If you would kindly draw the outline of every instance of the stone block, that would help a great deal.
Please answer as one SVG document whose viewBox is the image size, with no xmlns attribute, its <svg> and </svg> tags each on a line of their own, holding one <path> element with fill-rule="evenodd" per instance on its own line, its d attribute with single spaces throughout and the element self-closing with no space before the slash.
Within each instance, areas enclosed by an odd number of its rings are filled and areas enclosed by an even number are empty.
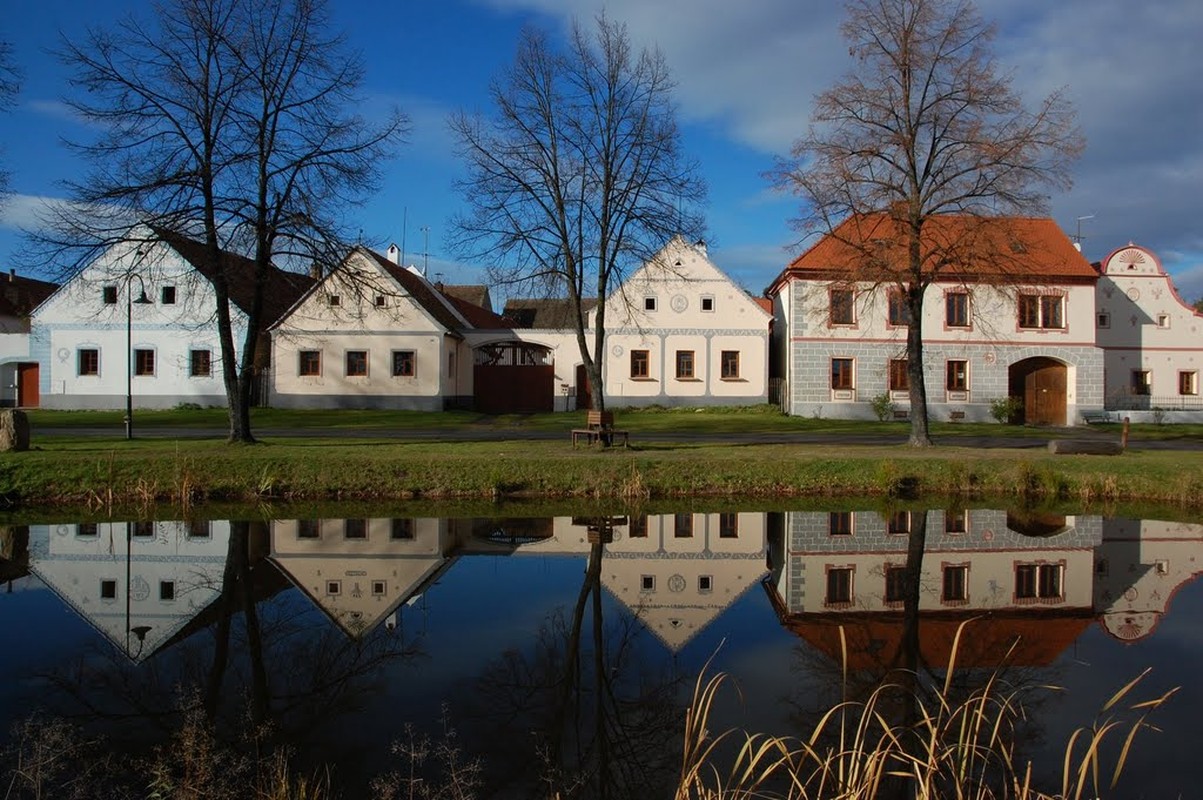
<svg viewBox="0 0 1203 800">
<path fill-rule="evenodd" d="M 0 452 L 19 451 L 29 450 L 30 434 L 27 416 L 23 411 L 12 409 L 0 410 Z"/>
</svg>

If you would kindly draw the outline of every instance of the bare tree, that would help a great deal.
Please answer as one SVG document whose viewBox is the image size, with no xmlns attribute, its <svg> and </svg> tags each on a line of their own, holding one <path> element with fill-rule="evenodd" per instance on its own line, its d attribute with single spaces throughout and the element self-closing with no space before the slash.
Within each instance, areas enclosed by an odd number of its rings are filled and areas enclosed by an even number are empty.
<svg viewBox="0 0 1203 800">
<path fill-rule="evenodd" d="M 21 72 L 14 63 L 11 44 L 6 41 L 0 41 L 0 112 L 6 112 L 12 109 L 16 101 L 16 97 L 20 89 L 21 77 Z M 2 203 L 4 196 L 8 191 L 9 173 L 5 170 L 0 170 L 0 203 Z"/>
<path fill-rule="evenodd" d="M 471 210 L 455 219 L 457 249 L 470 256 L 493 261 L 499 282 L 568 297 L 580 352 L 590 384 L 593 408 L 604 409 L 603 362 L 607 298 L 629 271 L 650 260 L 675 233 L 696 238 L 703 224 L 695 209 L 705 192 L 694 165 L 682 155 L 672 96 L 674 84 L 663 56 L 658 51 L 634 51 L 625 26 L 600 16 L 592 32 L 574 23 L 565 52 L 556 51 L 545 33 L 527 29 L 521 38 L 515 62 L 490 88 L 495 114 L 489 120 L 459 112 L 449 121 L 469 174 L 458 184 Z M 598 298 L 590 343 L 586 322 L 592 297 Z"/>
<path fill-rule="evenodd" d="M 779 162 L 772 176 L 777 185 L 801 196 L 805 210 L 799 225 L 807 232 L 834 236 L 855 255 L 846 280 L 895 287 L 910 314 L 907 342 L 912 446 L 930 446 L 923 364 L 922 307 L 927 287 L 948 275 L 963 280 L 970 254 L 977 265 L 1009 255 L 1007 248 L 990 247 L 998 227 L 974 223 L 1019 212 L 1032 213 L 1046 207 L 1045 189 L 1070 186 L 1069 166 L 1084 146 L 1071 107 L 1061 91 L 1053 92 L 1034 109 L 1028 109 L 992 56 L 993 26 L 985 24 L 969 0 L 850 0 L 842 31 L 858 67 L 816 99 L 812 129 L 794 143 L 790 157 Z M 1002 282 L 1015 273 L 998 261 L 972 278 Z M 940 218 L 958 214 L 963 224 L 940 225 Z"/>
<path fill-rule="evenodd" d="M 100 135 L 75 146 L 95 167 L 85 180 L 69 184 L 74 202 L 59 214 L 52 233 L 43 234 L 43 244 L 72 250 L 78 266 L 129 234 L 133 223 L 192 236 L 204 243 L 204 277 L 212 283 L 232 441 L 253 442 L 249 413 L 258 346 L 270 319 L 265 318 L 264 301 L 276 260 L 333 264 L 346 245 L 339 213 L 375 186 L 380 164 L 405 132 L 405 119 L 396 112 L 377 124 L 355 115 L 363 73 L 359 58 L 348 51 L 341 36 L 331 34 L 323 0 L 170 0 L 157 6 L 150 26 L 128 16 L 108 30 L 92 30 L 80 42 L 64 41 L 61 57 L 74 72 L 75 95 L 67 102 Z M 231 295 L 236 288 L 244 294 L 245 336 L 237 344 Z M 248 259 L 223 258 L 223 248 L 245 253 Z"/>
</svg>

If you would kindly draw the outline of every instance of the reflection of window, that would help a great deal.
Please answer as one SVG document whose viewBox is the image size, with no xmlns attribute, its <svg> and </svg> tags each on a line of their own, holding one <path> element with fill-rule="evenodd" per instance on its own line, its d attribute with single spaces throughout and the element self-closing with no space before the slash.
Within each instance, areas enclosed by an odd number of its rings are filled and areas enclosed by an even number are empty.
<svg viewBox="0 0 1203 800">
<path fill-rule="evenodd" d="M 191 350 L 189 357 L 189 373 L 191 377 L 208 377 L 212 375 L 211 356 L 211 350 Z"/>
<path fill-rule="evenodd" d="M 738 538 L 738 515 L 735 513 L 720 513 L 719 518 L 719 532 L 720 538 Z"/>
<path fill-rule="evenodd" d="M 721 351 L 721 358 L 720 362 L 722 379 L 738 379 L 740 374 L 739 365 L 739 351 Z"/>
<path fill-rule="evenodd" d="M 391 522 L 391 528 L 390 537 L 394 540 L 410 540 L 414 539 L 414 533 L 413 520 L 408 518 L 394 518 Z"/>
<path fill-rule="evenodd" d="M 210 524 L 208 520 L 190 520 L 188 523 L 188 530 L 187 535 L 192 538 L 209 538 L 210 534 Z"/>
<path fill-rule="evenodd" d="M 97 523 L 79 523 L 77 530 L 77 535 L 81 537 L 94 537 L 98 535 L 98 527 Z"/>
<path fill-rule="evenodd" d="M 911 529 L 911 516 L 909 511 L 900 511 L 891 513 L 887 521 L 887 532 L 890 534 L 908 534 Z"/>
<path fill-rule="evenodd" d="M 297 535 L 299 539 L 316 539 L 320 537 L 319 524 L 318 520 L 312 519 L 303 519 L 298 521 Z"/>
<path fill-rule="evenodd" d="M 850 390 L 854 387 L 853 370 L 853 359 L 847 358 L 831 358 L 831 388 L 834 390 Z"/>
<path fill-rule="evenodd" d="M 851 290 L 841 289 L 831 289 L 830 294 L 830 303 L 829 320 L 831 325 L 850 325 L 855 324 L 854 303 L 854 295 Z"/>
<path fill-rule="evenodd" d="M 827 569 L 827 580 L 826 605 L 843 605 L 852 603 L 853 593 L 853 569 L 846 567 L 832 568 Z"/>
<path fill-rule="evenodd" d="M 851 535 L 853 532 L 853 521 L 852 512 L 847 511 L 843 512 L 829 512 L 829 535 Z"/>
<path fill-rule="evenodd" d="M 326 593 L 329 595 L 337 595 L 341 594 L 341 582 L 332 580 L 326 582 Z"/>
<path fill-rule="evenodd" d="M 942 602 L 962 602 L 967 600 L 967 581 L 968 565 L 950 565 L 943 568 L 942 594 Z"/>
<path fill-rule="evenodd" d="M 366 351 L 358 350 L 351 350 L 346 352 L 346 376 L 351 377 L 365 377 L 368 373 L 368 355 Z"/>
<path fill-rule="evenodd" d="M 154 523 L 151 521 L 138 521 L 133 524 L 133 537 L 148 538 L 154 536 Z"/>
<path fill-rule="evenodd" d="M 117 584 L 115 580 L 101 580 L 100 595 L 102 599 L 115 599 L 117 594 Z"/>
<path fill-rule="evenodd" d="M 946 389 L 949 391 L 966 391 L 968 387 L 967 374 L 967 361 L 961 360 L 950 360 L 946 362 Z"/>
<path fill-rule="evenodd" d="M 679 379 L 690 379 L 694 378 L 694 351 L 690 350 L 681 350 L 676 352 L 676 377 Z"/>
<path fill-rule="evenodd" d="M 1022 509 L 1024 510 L 1008 510 L 1006 517 L 1007 527 L 1014 532 L 1033 537 L 1046 537 L 1058 534 L 1066 530 L 1067 520 L 1064 515 L 1043 511 Z"/>
<path fill-rule="evenodd" d="M 693 517 L 691 513 L 674 514 L 674 538 L 689 538 L 693 536 Z"/>
<path fill-rule="evenodd" d="M 155 351 L 151 349 L 135 349 L 134 353 L 135 357 L 135 375 L 140 376 L 153 376 L 155 373 Z"/>
<path fill-rule="evenodd" d="M 944 520 L 945 532 L 952 534 L 962 534 L 966 532 L 966 514 L 965 510 L 954 510 L 950 509 L 945 511 Z"/>
<path fill-rule="evenodd" d="M 640 590 L 644 592 L 650 592 L 655 590 L 655 575 L 642 575 L 640 581 Z"/>
<path fill-rule="evenodd" d="M 1180 371 L 1178 376 L 1179 394 L 1184 395 L 1195 395 L 1198 393 L 1197 380 L 1197 372 L 1193 371 Z"/>
<path fill-rule="evenodd" d="M 386 300 L 385 296 L 381 295 L 375 295 L 373 301 L 373 305 L 378 308 L 382 308 L 386 306 Z"/>
<path fill-rule="evenodd" d="M 161 303 L 165 305 L 176 304 L 176 286 L 163 286 L 161 289 Z"/>
<path fill-rule="evenodd" d="M 643 515 L 631 517 L 629 523 L 629 536 L 632 538 L 646 538 L 648 534 L 647 531 L 647 517 Z"/>
<path fill-rule="evenodd" d="M 888 323 L 892 326 L 906 326 L 910 324 L 910 316 L 906 298 L 902 293 L 896 290 L 890 290 L 888 294 Z"/>
<path fill-rule="evenodd" d="M 107 305 L 114 305 L 117 301 L 117 286 L 105 286 L 102 290 L 102 295 L 103 303 Z"/>
<path fill-rule="evenodd" d="M 382 580 L 373 580 L 371 584 L 371 588 L 373 596 L 383 596 L 388 592 L 386 591 L 387 587 L 386 581 Z"/>
<path fill-rule="evenodd" d="M 1159 314 L 1156 318 L 1156 324 L 1158 328 L 1166 329 L 1170 327 L 1170 319 L 1169 315 L 1165 314 Z"/>
<path fill-rule="evenodd" d="M 713 580 L 711 575 L 701 575 L 698 580 L 698 590 L 702 593 L 707 593 L 712 591 L 713 587 Z"/>
<path fill-rule="evenodd" d="M 78 350 L 78 375 L 83 376 L 97 376 L 99 373 L 99 349 L 86 348 Z"/>
<path fill-rule="evenodd" d="M 366 519 L 348 519 L 344 521 L 344 534 L 346 539 L 366 539 Z"/>
<path fill-rule="evenodd" d="M 1017 599 L 1063 599 L 1063 568 L 1061 564 L 1036 563 L 1038 564 L 1016 564 L 1015 569 L 1015 595 Z"/>
<path fill-rule="evenodd" d="M 906 591 L 906 571 L 905 567 L 899 566 L 887 566 L 885 570 L 885 601 L 890 603 L 901 602 L 905 599 Z"/>
<path fill-rule="evenodd" d="M 630 354 L 630 378 L 649 378 L 649 350 L 632 350 Z"/>
<path fill-rule="evenodd" d="M 1099 312 L 1097 315 L 1097 327 L 1101 329 L 1105 329 L 1110 327 L 1110 316 L 1108 312 Z"/>
<path fill-rule="evenodd" d="M 174 581 L 160 581 L 160 600 L 166 601 L 175 600 L 175 586 Z"/>
<path fill-rule="evenodd" d="M 298 374 L 301 376 L 319 376 L 321 373 L 321 355 L 320 351 L 305 350 L 299 352 Z"/>
<path fill-rule="evenodd" d="M 888 386 L 891 391 L 909 391 L 909 367 L 907 359 L 890 359 L 888 367 L 889 371 L 888 378 Z"/>
<path fill-rule="evenodd" d="M 1133 395 L 1151 395 L 1151 372 L 1147 370 L 1132 370 L 1131 391 Z"/>
<path fill-rule="evenodd" d="M 395 377 L 414 377 L 416 373 L 416 352 L 412 350 L 400 350 L 392 352 L 392 375 Z"/>
<path fill-rule="evenodd" d="M 964 292 L 951 292 L 945 295 L 946 307 L 946 327 L 969 327 L 969 294 Z"/>
</svg>

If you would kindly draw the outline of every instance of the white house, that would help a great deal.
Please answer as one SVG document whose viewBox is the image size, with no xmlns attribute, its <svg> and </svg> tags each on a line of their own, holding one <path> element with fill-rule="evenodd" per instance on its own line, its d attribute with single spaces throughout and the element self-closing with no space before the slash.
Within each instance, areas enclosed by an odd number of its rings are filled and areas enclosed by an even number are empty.
<svg viewBox="0 0 1203 800">
<path fill-rule="evenodd" d="M 356 247 L 341 263 L 298 300 L 270 330 L 274 355 L 271 377 L 270 405 L 288 408 L 389 408 L 433 410 L 470 405 L 473 394 L 473 352 L 464 335 L 475 327 L 503 327 L 506 323 L 498 316 L 428 282 L 418 271 L 397 265 L 395 245 L 385 257 L 364 247 Z"/>
<path fill-rule="evenodd" d="M 6 277 L 0 277 L 0 407 L 37 407 L 40 403 L 40 365 L 30 357 L 30 313 L 58 288 L 56 284 L 16 275 L 11 269 Z"/>
<path fill-rule="evenodd" d="M 1180 297 L 1156 255 L 1146 248 L 1131 243 L 1112 252 L 1100 263 L 1096 302 L 1097 343 L 1104 353 L 1104 387 L 1106 408 L 1137 421 L 1203 421 L 1203 399 L 1200 395 L 1199 375 L 1203 367 L 1203 316 Z"/>
<path fill-rule="evenodd" d="M 1102 409 L 1102 352 L 1095 345 L 1095 285 L 1098 275 L 1052 220 L 1021 218 L 986 219 L 948 215 L 930 220 L 925 231 L 925 270 L 939 277 L 926 289 L 923 308 L 924 365 L 929 414 L 935 420 L 989 420 L 992 401 L 1011 396 L 1023 400 L 1022 421 L 1057 425 L 1074 424 L 1084 412 Z M 775 376 L 784 381 L 784 406 L 790 414 L 855 419 L 873 419 L 873 399 L 885 398 L 901 411 L 907 410 L 909 381 L 906 350 L 908 315 L 897 279 L 907 254 L 895 223 L 883 214 L 850 218 L 791 263 L 769 287 L 778 324 L 774 329 Z M 952 253 L 945 243 L 960 241 L 969 244 Z M 881 280 L 858 279 L 874 268 Z"/>
<path fill-rule="evenodd" d="M 111 247 L 38 306 L 32 316 L 30 356 L 41 364 L 40 385 L 41 405 L 48 408 L 123 408 L 128 391 L 136 408 L 169 408 L 185 402 L 206 405 L 226 405 L 220 347 L 215 317 L 217 304 L 201 242 L 166 231 L 145 231 Z M 242 346 L 253 281 L 253 263 L 242 257 L 226 251 L 222 264 L 231 283 L 232 317 L 235 347 Z M 268 280 L 263 313 L 271 321 L 313 282 L 306 276 L 273 269 Z M 270 355 L 264 347 L 255 357 L 264 366 Z"/>
<path fill-rule="evenodd" d="M 657 405 L 674 406 L 745 405 L 767 402 L 769 338 L 772 316 L 767 303 L 752 297 L 729 279 L 709 258 L 703 243 L 689 244 L 678 236 L 606 298 L 606 333 L 602 369 L 608 407 Z M 554 363 L 554 380 L 565 399 L 576 397 L 576 408 L 588 407 L 589 393 L 577 339 L 564 309 L 566 301 L 518 301 L 507 304 L 506 314 L 519 324 L 514 333 L 523 342 L 544 347 L 549 362 Z M 590 343 L 599 311 L 591 301 L 588 312 L 586 337 Z"/>
</svg>

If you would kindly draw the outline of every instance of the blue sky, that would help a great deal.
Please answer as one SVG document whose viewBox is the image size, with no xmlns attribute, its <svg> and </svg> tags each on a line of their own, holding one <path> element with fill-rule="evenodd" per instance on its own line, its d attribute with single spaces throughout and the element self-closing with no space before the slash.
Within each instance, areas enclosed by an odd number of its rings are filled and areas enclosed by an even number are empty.
<svg viewBox="0 0 1203 800">
<path fill-rule="evenodd" d="M 1024 97 L 1033 103 L 1055 88 L 1066 86 L 1087 140 L 1087 151 L 1076 166 L 1074 190 L 1052 198 L 1052 215 L 1070 236 L 1082 225 L 1084 254 L 1094 262 L 1132 240 L 1157 252 L 1188 301 L 1203 296 L 1203 5 L 1195 0 L 1150 0 L 1137 6 L 1123 0 L 980 0 L 979 9 L 1000 28 L 996 51 Z M 807 126 L 812 98 L 851 66 L 838 30 L 843 5 L 825 0 L 614 0 L 604 5 L 611 18 L 625 22 L 635 42 L 660 47 L 675 73 L 685 148 L 700 163 L 711 190 L 707 213 L 711 257 L 737 282 L 758 294 L 802 246 L 787 221 L 799 213 L 796 200 L 772 193 L 761 175 Z M 604 7 L 593 0 L 345 0 L 331 3 L 335 23 L 366 57 L 366 115 L 397 105 L 410 117 L 414 130 L 395 161 L 386 166 L 383 187 L 355 212 L 366 241 L 382 246 L 404 240 L 407 258 L 456 283 L 478 281 L 483 266 L 450 261 L 444 246 L 449 218 L 462 204 L 451 185 L 460 170 L 446 133 L 446 114 L 456 109 L 487 111 L 487 83 L 512 59 L 521 25 L 533 22 L 559 35 L 575 17 L 588 19 Z M 59 101 L 68 89 L 63 69 L 47 53 L 61 35 L 70 36 L 132 10 L 143 15 L 150 4 L 133 0 L 12 0 L 0 22 L 0 38 L 10 41 L 25 78 L 16 109 L 0 118 L 0 154 L 14 193 L 0 214 L 0 267 L 17 265 L 21 225 L 30 225 L 38 201 L 62 196 L 58 183 L 82 168 L 59 142 L 81 132 Z"/>
</svg>

